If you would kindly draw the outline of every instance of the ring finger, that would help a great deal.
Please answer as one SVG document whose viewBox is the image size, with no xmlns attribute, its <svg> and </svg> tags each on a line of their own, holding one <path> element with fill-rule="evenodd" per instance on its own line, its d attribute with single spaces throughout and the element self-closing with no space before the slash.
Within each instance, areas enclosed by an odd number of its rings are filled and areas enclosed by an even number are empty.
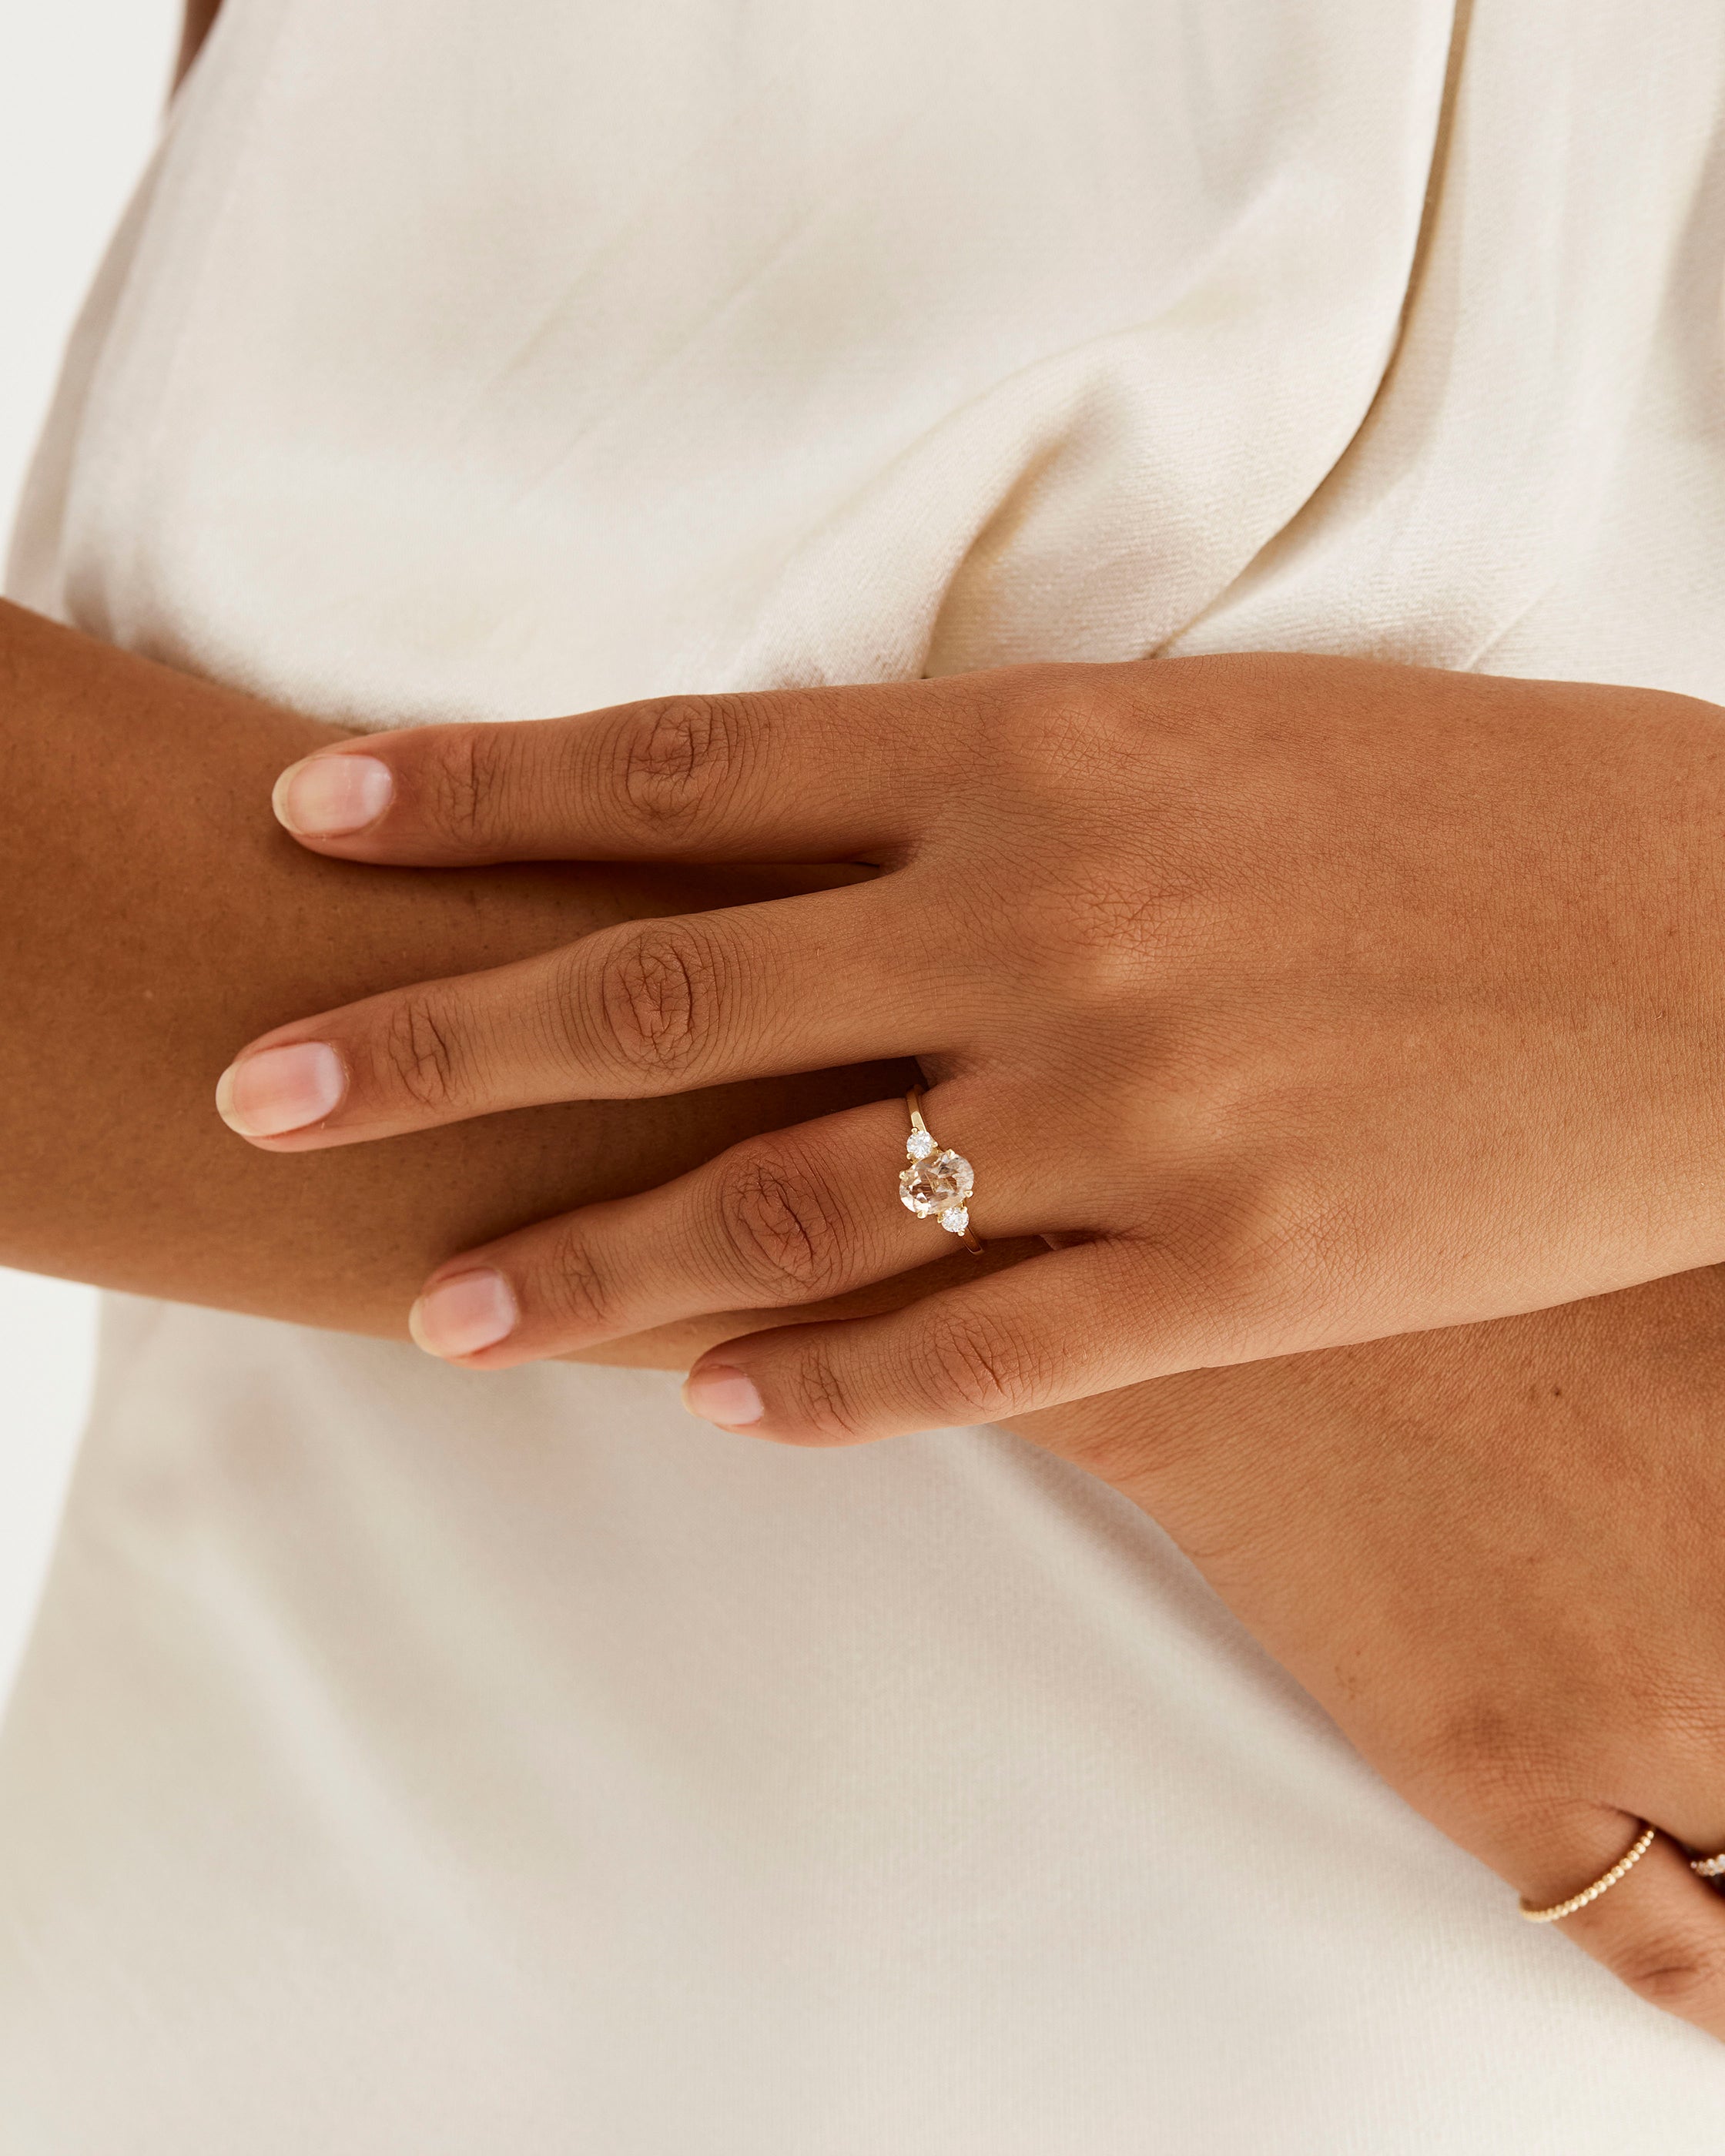
<svg viewBox="0 0 1725 2156">
<path fill-rule="evenodd" d="M 917 1268 L 959 1249 L 956 1236 L 901 1204 L 896 1178 L 907 1168 L 906 1106 L 895 1099 L 747 1141 L 663 1187 L 536 1224 L 452 1260 L 432 1276 L 414 1309 L 412 1329 L 420 1346 L 446 1358 L 488 1368 L 567 1353 L 699 1316 L 817 1303 Z M 979 1224 L 993 1240 L 1036 1233 L 1052 1216 L 1060 1194 L 990 1176 L 982 1190 Z M 963 1133 L 988 1158 L 1014 1158 L 1009 1145 L 997 1145 L 971 1109 Z M 930 1126 L 942 1129 L 937 1099 L 927 1104 Z"/>
</svg>

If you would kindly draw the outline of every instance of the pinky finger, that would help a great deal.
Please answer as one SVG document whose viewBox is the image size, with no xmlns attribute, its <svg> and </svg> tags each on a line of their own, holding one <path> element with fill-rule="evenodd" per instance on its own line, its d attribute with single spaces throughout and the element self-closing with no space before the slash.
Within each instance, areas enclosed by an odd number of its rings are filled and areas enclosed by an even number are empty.
<svg viewBox="0 0 1725 2156">
<path fill-rule="evenodd" d="M 844 1445 L 925 1430 L 994 1422 L 1210 1358 L 1153 1311 L 1140 1256 L 1125 1244 L 1099 1240 L 1070 1247 L 881 1316 L 762 1331 L 712 1348 L 691 1368 L 683 1395 L 691 1412 L 721 1427 L 798 1445 Z"/>
</svg>

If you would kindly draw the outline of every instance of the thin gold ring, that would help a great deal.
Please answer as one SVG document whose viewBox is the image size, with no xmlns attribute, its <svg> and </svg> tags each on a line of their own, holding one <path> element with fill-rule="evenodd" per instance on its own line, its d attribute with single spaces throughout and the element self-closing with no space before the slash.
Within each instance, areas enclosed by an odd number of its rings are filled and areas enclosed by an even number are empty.
<svg viewBox="0 0 1725 2156">
<path fill-rule="evenodd" d="M 1658 1830 L 1655 1826 L 1644 1825 L 1635 1841 L 1624 1856 L 1587 1887 L 1556 1905 L 1541 1909 L 1529 1908 L 1524 1898 L 1520 1904 L 1520 1914 L 1528 1922 L 1542 1923 L 1562 1920 L 1587 1906 L 1619 1883 L 1640 1860 L 1655 1841 Z"/>
<path fill-rule="evenodd" d="M 983 1254 L 983 1245 L 969 1226 L 968 1202 L 975 1183 L 971 1162 L 953 1150 L 943 1147 L 927 1128 L 922 1112 L 922 1087 L 913 1085 L 906 1097 L 911 1127 L 906 1143 L 909 1165 L 899 1175 L 901 1201 L 917 1217 L 937 1219 L 943 1229 L 963 1237 L 966 1248 L 974 1255 Z"/>
</svg>

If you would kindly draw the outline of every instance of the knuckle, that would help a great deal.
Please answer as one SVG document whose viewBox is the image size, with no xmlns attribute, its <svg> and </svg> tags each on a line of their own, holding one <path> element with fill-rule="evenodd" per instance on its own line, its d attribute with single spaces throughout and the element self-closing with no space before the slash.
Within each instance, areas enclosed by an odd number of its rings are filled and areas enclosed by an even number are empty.
<svg viewBox="0 0 1725 2156">
<path fill-rule="evenodd" d="M 1616 1952 L 1609 1964 L 1622 1982 L 1646 2001 L 1686 2019 L 1717 2021 L 1725 2009 L 1725 1942 L 1702 1929 L 1685 1928 L 1661 1934 Z"/>
<path fill-rule="evenodd" d="M 752 1147 L 742 1149 L 724 1165 L 716 1199 L 726 1270 L 766 1300 L 813 1300 L 836 1289 L 842 1277 L 845 1226 L 843 1213 L 825 1179 L 806 1161 L 782 1147 Z"/>
<path fill-rule="evenodd" d="M 495 819 L 495 807 L 502 788 L 506 748 L 504 740 L 485 725 L 449 726 L 424 777 L 420 803 L 421 813 L 439 838 L 463 850 L 483 846 L 493 833 Z"/>
<path fill-rule="evenodd" d="M 619 737 L 619 788 L 638 818 L 672 834 L 695 821 L 733 779 L 740 762 L 747 723 L 747 700 L 737 696 L 676 696 L 644 706 Z"/>
<path fill-rule="evenodd" d="M 1142 728 L 1122 693 L 1123 669 L 1110 664 L 1045 662 L 1016 670 L 998 724 L 1009 756 L 1030 760 L 1045 783 L 1091 797 L 1099 782 L 1108 783 L 1117 776 L 1122 754 L 1132 749 Z"/>
<path fill-rule="evenodd" d="M 1123 986 L 1133 992 L 1142 988 L 1145 963 L 1159 952 L 1158 927 L 1165 895 L 1142 875 L 1133 876 L 1127 865 L 1103 862 L 1091 874 L 1078 880 L 1068 894 L 1068 936 L 1076 955 L 1103 970 L 1104 984 L 1112 986 L 1114 973 L 1125 964 L 1132 968 Z"/>
<path fill-rule="evenodd" d="M 846 1445 L 860 1441 L 867 1434 L 850 1388 L 826 1349 L 816 1342 L 809 1342 L 788 1363 L 783 1375 L 783 1393 L 791 1430 L 786 1441 L 811 1446 Z"/>
<path fill-rule="evenodd" d="M 628 1328 L 619 1320 L 615 1293 L 596 1261 L 591 1245 L 576 1229 L 567 1228 L 555 1236 L 535 1282 L 540 1296 L 552 1312 L 560 1327 L 571 1337 L 601 1339 Z"/>
<path fill-rule="evenodd" d="M 610 957 L 601 978 L 597 1009 L 603 1030 L 603 1047 L 614 1062 L 634 1077 L 679 1077 L 685 1074 L 717 1028 L 721 983 L 717 952 L 711 940 L 687 924 L 656 923 L 630 933 Z"/>
<path fill-rule="evenodd" d="M 1153 878 L 1098 855 L 1081 873 L 1067 863 L 1055 874 L 1025 882 L 996 921 L 999 938 L 1058 983 L 1061 1005 L 1088 1010 L 1142 1011 L 1147 994 L 1162 977 L 1168 954 L 1169 901 Z"/>
<path fill-rule="evenodd" d="M 421 1110 L 439 1111 L 449 1106 L 456 1096 L 458 1062 L 454 1028 L 449 1016 L 430 996 L 410 992 L 399 997 L 388 1010 L 381 1040 L 381 1055 L 398 1091 Z"/>
<path fill-rule="evenodd" d="M 1468 1686 L 1426 1701 L 1412 1735 L 1410 1765 L 1424 1785 L 1443 1791 L 1470 1810 L 1510 1823 L 1525 1822 L 1544 1840 L 1549 1838 L 1554 1821 L 1571 1810 L 1568 1789 L 1586 1783 L 1588 1764 L 1568 1730 L 1550 1728 L 1528 1701 Z"/>
<path fill-rule="evenodd" d="M 1347 1205 L 1319 1188 L 1302 1163 L 1269 1168 L 1250 1158 L 1211 1103 L 1182 1101 L 1171 1083 L 1170 1097 L 1158 1103 L 1152 1130 L 1166 1158 L 1193 1163 L 1209 1148 L 1210 1159 L 1183 1173 L 1172 1173 L 1158 1223 L 1136 1245 L 1168 1306 L 1186 1312 L 1204 1329 L 1219 1359 L 1234 1359 L 1248 1342 L 1256 1356 L 1287 1353 L 1307 1343 L 1310 1325 L 1323 1320 L 1342 1295 L 1357 1292 L 1358 1223 Z M 1127 1127 L 1137 1111 L 1129 1104 L 1119 1111 Z"/>
<path fill-rule="evenodd" d="M 918 1394 L 947 1423 L 988 1423 L 1028 1409 L 1034 1402 L 1039 1374 L 1033 1355 L 1004 1327 L 988 1318 L 955 1313 L 935 1322 L 923 1334 L 913 1359 L 912 1376 Z"/>
</svg>

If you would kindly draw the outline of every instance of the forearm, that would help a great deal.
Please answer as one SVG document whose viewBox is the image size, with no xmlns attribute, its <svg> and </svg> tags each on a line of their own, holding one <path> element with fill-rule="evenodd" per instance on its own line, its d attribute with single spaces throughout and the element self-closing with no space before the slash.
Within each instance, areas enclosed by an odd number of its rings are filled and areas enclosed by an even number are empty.
<svg viewBox="0 0 1725 2156">
<path fill-rule="evenodd" d="M 609 867 L 423 871 L 359 868 L 311 856 L 280 834 L 268 811 L 270 786 L 284 765 L 338 730 L 113 651 L 11 608 L 0 608 L 0 1262 L 123 1288 L 359 1332 L 402 1336 L 407 1306 L 432 1265 L 511 1224 L 662 1180 L 744 1135 L 893 1090 L 898 1074 L 886 1067 L 732 1087 L 653 1102 L 576 1104 L 491 1117 L 380 1146 L 288 1159 L 256 1152 L 224 1129 L 213 1108 L 213 1082 L 241 1042 L 284 1019 L 383 988 L 520 957 L 617 919 L 723 902 L 746 875 Z"/>
</svg>

